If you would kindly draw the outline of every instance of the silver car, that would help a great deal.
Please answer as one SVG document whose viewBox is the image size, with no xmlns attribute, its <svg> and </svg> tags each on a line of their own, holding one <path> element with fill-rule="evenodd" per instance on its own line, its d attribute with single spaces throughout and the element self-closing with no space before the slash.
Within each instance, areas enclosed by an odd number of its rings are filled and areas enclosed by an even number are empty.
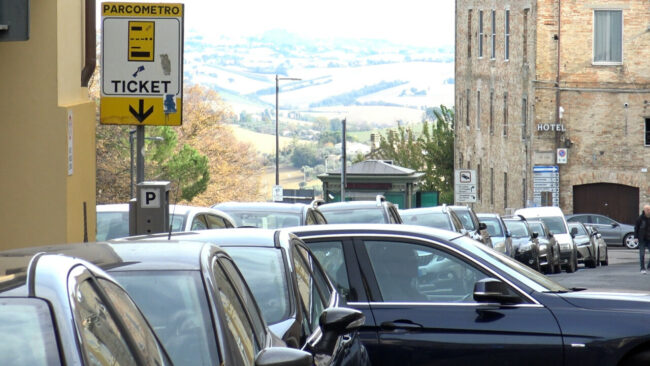
<svg viewBox="0 0 650 366">
<path fill-rule="evenodd" d="M 634 240 L 634 226 L 626 224 L 620 223 L 606 216 L 598 214 L 583 213 L 581 214 L 566 215 L 567 222 L 580 222 L 588 226 L 595 227 L 601 234 L 607 245 L 613 245 L 617 246 L 622 245 L 630 249 L 635 249 L 639 246 Z"/>
</svg>

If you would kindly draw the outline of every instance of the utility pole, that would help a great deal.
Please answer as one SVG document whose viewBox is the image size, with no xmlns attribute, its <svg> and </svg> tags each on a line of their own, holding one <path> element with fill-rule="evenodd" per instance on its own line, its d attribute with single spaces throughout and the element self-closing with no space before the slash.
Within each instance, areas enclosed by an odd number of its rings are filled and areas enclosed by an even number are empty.
<svg viewBox="0 0 650 366">
<path fill-rule="evenodd" d="M 342 151 L 342 155 L 341 176 L 341 202 L 345 202 L 345 197 L 346 175 L 346 121 L 345 117 L 342 121 L 342 146 L 341 144 Z"/>
</svg>

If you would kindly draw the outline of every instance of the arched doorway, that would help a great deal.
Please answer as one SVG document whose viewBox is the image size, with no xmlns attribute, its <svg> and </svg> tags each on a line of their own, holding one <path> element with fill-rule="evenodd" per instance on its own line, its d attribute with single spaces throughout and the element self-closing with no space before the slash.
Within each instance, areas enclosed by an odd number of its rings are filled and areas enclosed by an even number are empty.
<svg viewBox="0 0 650 366">
<path fill-rule="evenodd" d="M 574 213 L 595 213 L 608 216 L 617 221 L 624 223 L 633 224 L 639 214 L 639 188 L 625 185 L 608 183 L 596 183 L 592 184 L 577 185 L 573 186 L 573 203 Z"/>
</svg>

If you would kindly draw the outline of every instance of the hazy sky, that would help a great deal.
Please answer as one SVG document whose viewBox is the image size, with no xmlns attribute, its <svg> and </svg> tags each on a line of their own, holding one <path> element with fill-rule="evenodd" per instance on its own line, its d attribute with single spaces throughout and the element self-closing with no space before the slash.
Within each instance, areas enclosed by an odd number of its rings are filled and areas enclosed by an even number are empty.
<svg viewBox="0 0 650 366">
<path fill-rule="evenodd" d="M 244 36 L 258 34 L 270 29 L 286 29 L 303 35 L 321 37 L 377 38 L 423 46 L 435 46 L 454 45 L 454 0 L 331 0 L 318 2 L 311 0 L 233 0 L 229 1 L 199 0 L 185 0 L 185 21 L 186 29 L 198 30 L 207 36 L 214 35 Z"/>
</svg>

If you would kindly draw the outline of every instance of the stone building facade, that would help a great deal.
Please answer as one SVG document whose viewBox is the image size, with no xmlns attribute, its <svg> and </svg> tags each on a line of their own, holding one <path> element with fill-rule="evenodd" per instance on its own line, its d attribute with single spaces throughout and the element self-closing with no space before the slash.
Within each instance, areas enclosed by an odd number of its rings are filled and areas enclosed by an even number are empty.
<svg viewBox="0 0 650 366">
<path fill-rule="evenodd" d="M 637 216 L 641 205 L 650 200 L 650 176 L 647 171 L 650 161 L 650 52 L 650 5 L 648 0 L 462 0 L 456 0 L 456 79 L 455 89 L 456 125 L 455 168 L 476 170 L 479 194 L 474 207 L 477 211 L 508 213 L 517 208 L 527 206 L 558 205 L 566 212 L 593 212 L 602 213 L 626 222 Z"/>
</svg>

